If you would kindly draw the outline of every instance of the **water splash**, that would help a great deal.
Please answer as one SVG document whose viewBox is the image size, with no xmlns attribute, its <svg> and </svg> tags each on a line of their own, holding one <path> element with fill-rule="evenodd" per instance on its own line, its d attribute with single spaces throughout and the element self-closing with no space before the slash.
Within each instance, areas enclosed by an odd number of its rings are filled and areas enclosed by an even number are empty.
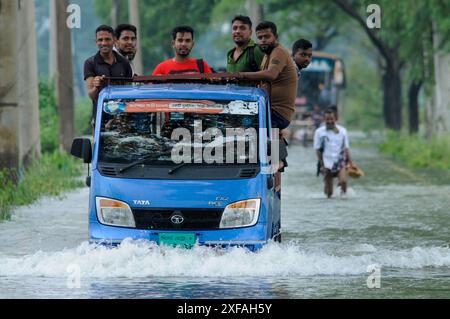
<svg viewBox="0 0 450 319">
<path fill-rule="evenodd" d="M 110 278 L 121 277 L 130 278 L 183 276 L 188 277 L 219 277 L 263 276 L 265 277 L 298 275 L 303 276 L 326 275 L 354 275 L 366 273 L 368 265 L 378 264 L 384 267 L 419 269 L 426 267 L 450 267 L 450 247 L 417 247 L 407 250 L 379 250 L 371 245 L 359 245 L 354 247 L 354 253 L 343 256 L 337 256 L 318 251 L 308 252 L 292 242 L 280 244 L 270 243 L 256 254 L 241 248 L 233 248 L 225 251 L 204 247 L 195 247 L 191 250 L 169 247 L 161 247 L 149 242 L 126 240 L 119 247 L 111 248 L 90 244 L 86 242 L 73 249 L 67 249 L 57 252 L 40 252 L 22 257 L 3 257 L 0 261 L 0 276 L 21 276 L 26 275 L 35 276 L 66 277 L 71 266 L 75 265 L 79 267 L 82 276 L 97 278 Z"/>
</svg>

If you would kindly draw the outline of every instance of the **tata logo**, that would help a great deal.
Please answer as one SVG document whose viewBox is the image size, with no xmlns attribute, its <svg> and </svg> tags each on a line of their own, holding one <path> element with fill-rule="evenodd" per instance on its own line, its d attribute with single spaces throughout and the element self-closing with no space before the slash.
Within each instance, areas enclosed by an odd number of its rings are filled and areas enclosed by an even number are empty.
<svg viewBox="0 0 450 319">
<path fill-rule="evenodd" d="M 150 201 L 148 200 L 133 200 L 133 203 L 136 205 L 150 205 Z"/>
<path fill-rule="evenodd" d="M 184 217 L 180 214 L 175 214 L 173 215 L 172 215 L 170 219 L 172 223 L 178 225 L 183 223 L 184 221 Z"/>
</svg>

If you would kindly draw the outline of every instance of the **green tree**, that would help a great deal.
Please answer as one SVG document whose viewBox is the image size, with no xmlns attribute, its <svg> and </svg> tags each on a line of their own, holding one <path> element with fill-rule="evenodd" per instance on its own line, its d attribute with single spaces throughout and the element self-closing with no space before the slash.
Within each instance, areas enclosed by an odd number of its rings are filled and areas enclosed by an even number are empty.
<svg viewBox="0 0 450 319">
<path fill-rule="evenodd" d="M 171 44 L 171 30 L 178 25 L 189 25 L 193 27 L 195 31 L 195 39 L 197 40 L 209 25 L 212 12 L 219 0 L 211 0 L 207 1 L 197 0 L 187 1 L 167 0 L 163 1 L 157 0 L 150 0 L 148 1 L 140 1 L 139 6 L 141 25 L 141 30 L 137 31 L 141 33 L 142 44 L 141 42 L 144 68 L 144 73 L 149 75 L 158 63 L 173 56 L 173 50 Z M 102 17 L 103 21 L 110 23 L 111 1 L 97 1 L 95 3 L 98 14 Z M 122 9 L 119 24 L 128 21 L 126 10 Z M 122 4 L 120 8 L 128 8 Z"/>
<path fill-rule="evenodd" d="M 393 1 L 381 0 L 377 2 L 382 9 L 382 25 L 380 29 L 370 29 L 366 23 L 366 8 L 368 2 L 355 0 L 332 0 L 345 13 L 358 22 L 382 57 L 381 69 L 383 74 L 382 83 L 384 93 L 383 106 L 386 127 L 396 130 L 400 130 L 402 126 L 402 92 L 403 82 L 408 82 L 409 118 L 410 133 L 418 132 L 418 96 L 423 84 L 430 90 L 433 85 L 433 47 L 432 43 L 433 33 L 438 32 L 443 36 L 443 46 L 449 46 L 448 42 L 450 27 L 450 22 L 448 18 L 448 12 L 450 12 L 450 1 L 435 0 L 414 2 L 410 1 Z M 401 76 L 406 70 L 406 80 Z"/>
<path fill-rule="evenodd" d="M 268 16 L 275 21 L 277 25 L 282 32 L 282 36 L 289 42 L 293 42 L 300 37 L 309 39 L 313 44 L 314 50 L 322 51 L 330 45 L 330 43 L 345 31 L 349 24 L 345 16 L 339 12 L 336 12 L 335 7 L 327 0 L 270 0 L 266 2 L 267 8 Z"/>
<path fill-rule="evenodd" d="M 401 58 L 400 51 L 401 43 L 402 39 L 401 35 L 403 28 L 401 19 L 397 19 L 402 13 L 400 2 L 395 2 L 384 0 L 377 1 L 382 10 L 382 27 L 379 29 L 370 28 L 367 24 L 367 4 L 361 1 L 351 0 L 333 0 L 334 3 L 352 18 L 356 20 L 366 33 L 382 58 L 380 66 L 382 73 L 383 101 L 383 112 L 386 126 L 391 129 L 399 131 L 402 126 L 402 78 L 401 73 L 405 65 L 405 61 Z"/>
</svg>

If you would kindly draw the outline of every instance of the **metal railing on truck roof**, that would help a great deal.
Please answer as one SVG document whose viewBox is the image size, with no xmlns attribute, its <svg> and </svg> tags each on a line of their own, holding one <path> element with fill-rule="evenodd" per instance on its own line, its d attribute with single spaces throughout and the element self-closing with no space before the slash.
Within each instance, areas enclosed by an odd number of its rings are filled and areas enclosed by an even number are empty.
<svg viewBox="0 0 450 319">
<path fill-rule="evenodd" d="M 244 86 L 267 88 L 269 82 L 261 81 L 256 81 L 245 79 L 238 79 L 234 73 L 204 73 L 202 74 L 177 74 L 169 75 L 147 76 L 121 77 L 105 77 L 106 83 L 108 85 L 124 85 L 136 83 L 147 84 L 170 83 L 189 83 L 212 84 L 220 85 L 233 84 Z"/>
</svg>

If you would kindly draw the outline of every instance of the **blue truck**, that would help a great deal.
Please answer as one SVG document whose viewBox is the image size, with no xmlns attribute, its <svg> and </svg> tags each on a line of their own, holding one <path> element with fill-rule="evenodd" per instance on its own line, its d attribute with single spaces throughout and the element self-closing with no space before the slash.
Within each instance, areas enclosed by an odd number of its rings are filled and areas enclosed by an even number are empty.
<svg viewBox="0 0 450 319">
<path fill-rule="evenodd" d="M 195 244 L 220 247 L 243 246 L 255 252 L 271 240 L 281 241 L 280 195 L 275 189 L 274 168 L 277 164 L 272 150 L 278 141 L 273 141 L 270 117 L 270 103 L 267 93 L 261 88 L 221 82 L 212 83 L 181 81 L 182 76 L 174 76 L 178 81 L 137 82 L 123 85 L 107 85 L 99 94 L 93 141 L 89 138 L 74 138 L 71 154 L 91 164 L 86 182 L 90 188 L 89 203 L 89 233 L 91 242 L 116 245 L 126 238 L 143 239 L 163 245 L 191 247 Z"/>
</svg>

